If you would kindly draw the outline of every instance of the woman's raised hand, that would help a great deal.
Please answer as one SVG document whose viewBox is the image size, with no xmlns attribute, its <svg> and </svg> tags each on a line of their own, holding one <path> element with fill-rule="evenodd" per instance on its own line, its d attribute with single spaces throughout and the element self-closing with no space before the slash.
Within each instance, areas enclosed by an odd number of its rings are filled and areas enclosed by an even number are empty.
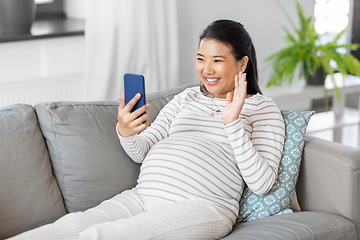
<svg viewBox="0 0 360 240">
<path fill-rule="evenodd" d="M 117 129 L 121 136 L 126 137 L 132 136 L 138 133 L 147 128 L 149 124 L 147 120 L 150 115 L 146 111 L 150 108 L 149 104 L 146 104 L 140 108 L 131 113 L 131 111 L 134 106 L 139 100 L 141 97 L 140 93 L 136 94 L 133 99 L 131 99 L 125 106 L 125 93 L 123 92 L 118 111 L 118 125 Z"/>
<path fill-rule="evenodd" d="M 225 125 L 230 123 L 238 119 L 241 111 L 243 107 L 245 99 L 247 95 L 247 90 L 246 73 L 240 72 L 239 74 L 235 76 L 235 86 L 234 91 L 233 93 L 229 92 L 227 93 L 226 100 L 226 105 L 223 112 L 222 117 L 223 120 Z"/>
</svg>

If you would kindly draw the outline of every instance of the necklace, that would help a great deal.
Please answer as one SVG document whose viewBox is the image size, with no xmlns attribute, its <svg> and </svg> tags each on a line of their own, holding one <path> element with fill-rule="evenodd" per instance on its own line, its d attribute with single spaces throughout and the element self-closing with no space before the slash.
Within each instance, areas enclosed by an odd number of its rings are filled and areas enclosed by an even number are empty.
<svg viewBox="0 0 360 240">
<path fill-rule="evenodd" d="M 214 103 L 217 109 L 216 111 L 217 113 L 222 111 L 220 111 L 220 110 L 214 101 L 214 96 L 213 94 L 212 99 L 211 110 L 212 110 L 210 114 L 209 115 L 210 117 L 214 117 L 213 108 Z"/>
</svg>

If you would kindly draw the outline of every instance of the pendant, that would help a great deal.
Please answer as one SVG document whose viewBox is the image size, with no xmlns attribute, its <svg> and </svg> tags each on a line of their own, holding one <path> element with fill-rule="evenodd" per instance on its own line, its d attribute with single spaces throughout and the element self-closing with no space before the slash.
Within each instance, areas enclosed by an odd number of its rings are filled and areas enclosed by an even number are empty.
<svg viewBox="0 0 360 240">
<path fill-rule="evenodd" d="M 208 115 L 211 117 L 214 117 L 214 114 L 212 113 Z"/>
<path fill-rule="evenodd" d="M 218 113 L 221 112 L 219 109 L 215 111 Z"/>
</svg>

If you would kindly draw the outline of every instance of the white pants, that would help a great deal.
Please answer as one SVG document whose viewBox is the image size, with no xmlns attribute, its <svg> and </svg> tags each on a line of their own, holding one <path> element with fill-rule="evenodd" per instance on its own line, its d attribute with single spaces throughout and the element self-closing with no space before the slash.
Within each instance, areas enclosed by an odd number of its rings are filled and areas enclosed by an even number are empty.
<svg viewBox="0 0 360 240">
<path fill-rule="evenodd" d="M 99 205 L 84 212 L 71 213 L 64 216 L 55 222 L 26 232 L 16 236 L 12 239 L 75 239 L 150 239 L 218 239 L 227 235 L 231 231 L 236 218 L 230 215 L 226 210 L 207 203 L 189 200 L 171 203 L 140 197 L 136 190 L 132 189 L 123 192 L 110 199 L 103 202 Z"/>
</svg>

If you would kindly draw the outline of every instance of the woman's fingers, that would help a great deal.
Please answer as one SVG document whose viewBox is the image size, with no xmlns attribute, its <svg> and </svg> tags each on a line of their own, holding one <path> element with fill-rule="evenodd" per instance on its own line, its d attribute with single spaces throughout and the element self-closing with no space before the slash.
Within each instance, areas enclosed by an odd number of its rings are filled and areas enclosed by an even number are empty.
<svg viewBox="0 0 360 240">
<path fill-rule="evenodd" d="M 247 85 L 246 77 L 246 73 L 242 73 L 241 76 L 241 82 L 238 84 L 241 85 L 241 93 L 242 93 L 244 97 L 246 97 Z"/>
<path fill-rule="evenodd" d="M 150 106 L 149 104 L 146 104 L 144 105 L 133 112 L 132 111 L 132 115 L 135 117 L 133 118 L 137 118 L 143 114 L 148 110 Z"/>
<path fill-rule="evenodd" d="M 235 85 L 234 92 L 234 96 L 237 96 L 239 91 L 239 83 L 240 79 L 240 75 L 241 74 L 235 76 Z"/>
<path fill-rule="evenodd" d="M 144 114 L 132 121 L 132 127 L 134 127 L 134 128 L 143 124 L 147 121 L 150 115 L 148 114 L 150 113 L 144 113 Z"/>
<path fill-rule="evenodd" d="M 132 128 L 132 129 L 134 132 L 134 134 L 138 133 L 144 130 L 149 126 L 149 122 L 147 121 L 145 121 L 140 124 Z"/>
<path fill-rule="evenodd" d="M 135 105 L 139 100 L 141 98 L 141 94 L 139 93 L 138 93 L 125 105 L 124 109 L 125 109 L 130 112 L 131 112 L 131 111 Z"/>
<path fill-rule="evenodd" d="M 124 108 L 125 104 L 125 93 L 123 90 L 122 95 L 120 101 L 119 107 L 118 111 L 122 110 Z"/>
<path fill-rule="evenodd" d="M 239 74 L 235 76 L 235 82 L 234 97 L 246 97 L 246 78 L 246 73 L 244 73 L 240 72 Z"/>
<path fill-rule="evenodd" d="M 141 97 L 141 94 L 137 94 L 125 105 L 125 96 L 123 92 L 120 102 L 118 112 L 118 131 L 122 136 L 126 137 L 131 136 L 142 131 L 143 130 L 148 127 L 149 123 L 147 121 L 150 115 L 147 111 L 151 105 L 147 104 L 132 112 L 131 111 L 135 105 Z"/>
<path fill-rule="evenodd" d="M 230 92 L 228 92 L 226 96 L 226 105 L 230 104 L 232 102 L 233 98 L 232 93 Z"/>
</svg>

